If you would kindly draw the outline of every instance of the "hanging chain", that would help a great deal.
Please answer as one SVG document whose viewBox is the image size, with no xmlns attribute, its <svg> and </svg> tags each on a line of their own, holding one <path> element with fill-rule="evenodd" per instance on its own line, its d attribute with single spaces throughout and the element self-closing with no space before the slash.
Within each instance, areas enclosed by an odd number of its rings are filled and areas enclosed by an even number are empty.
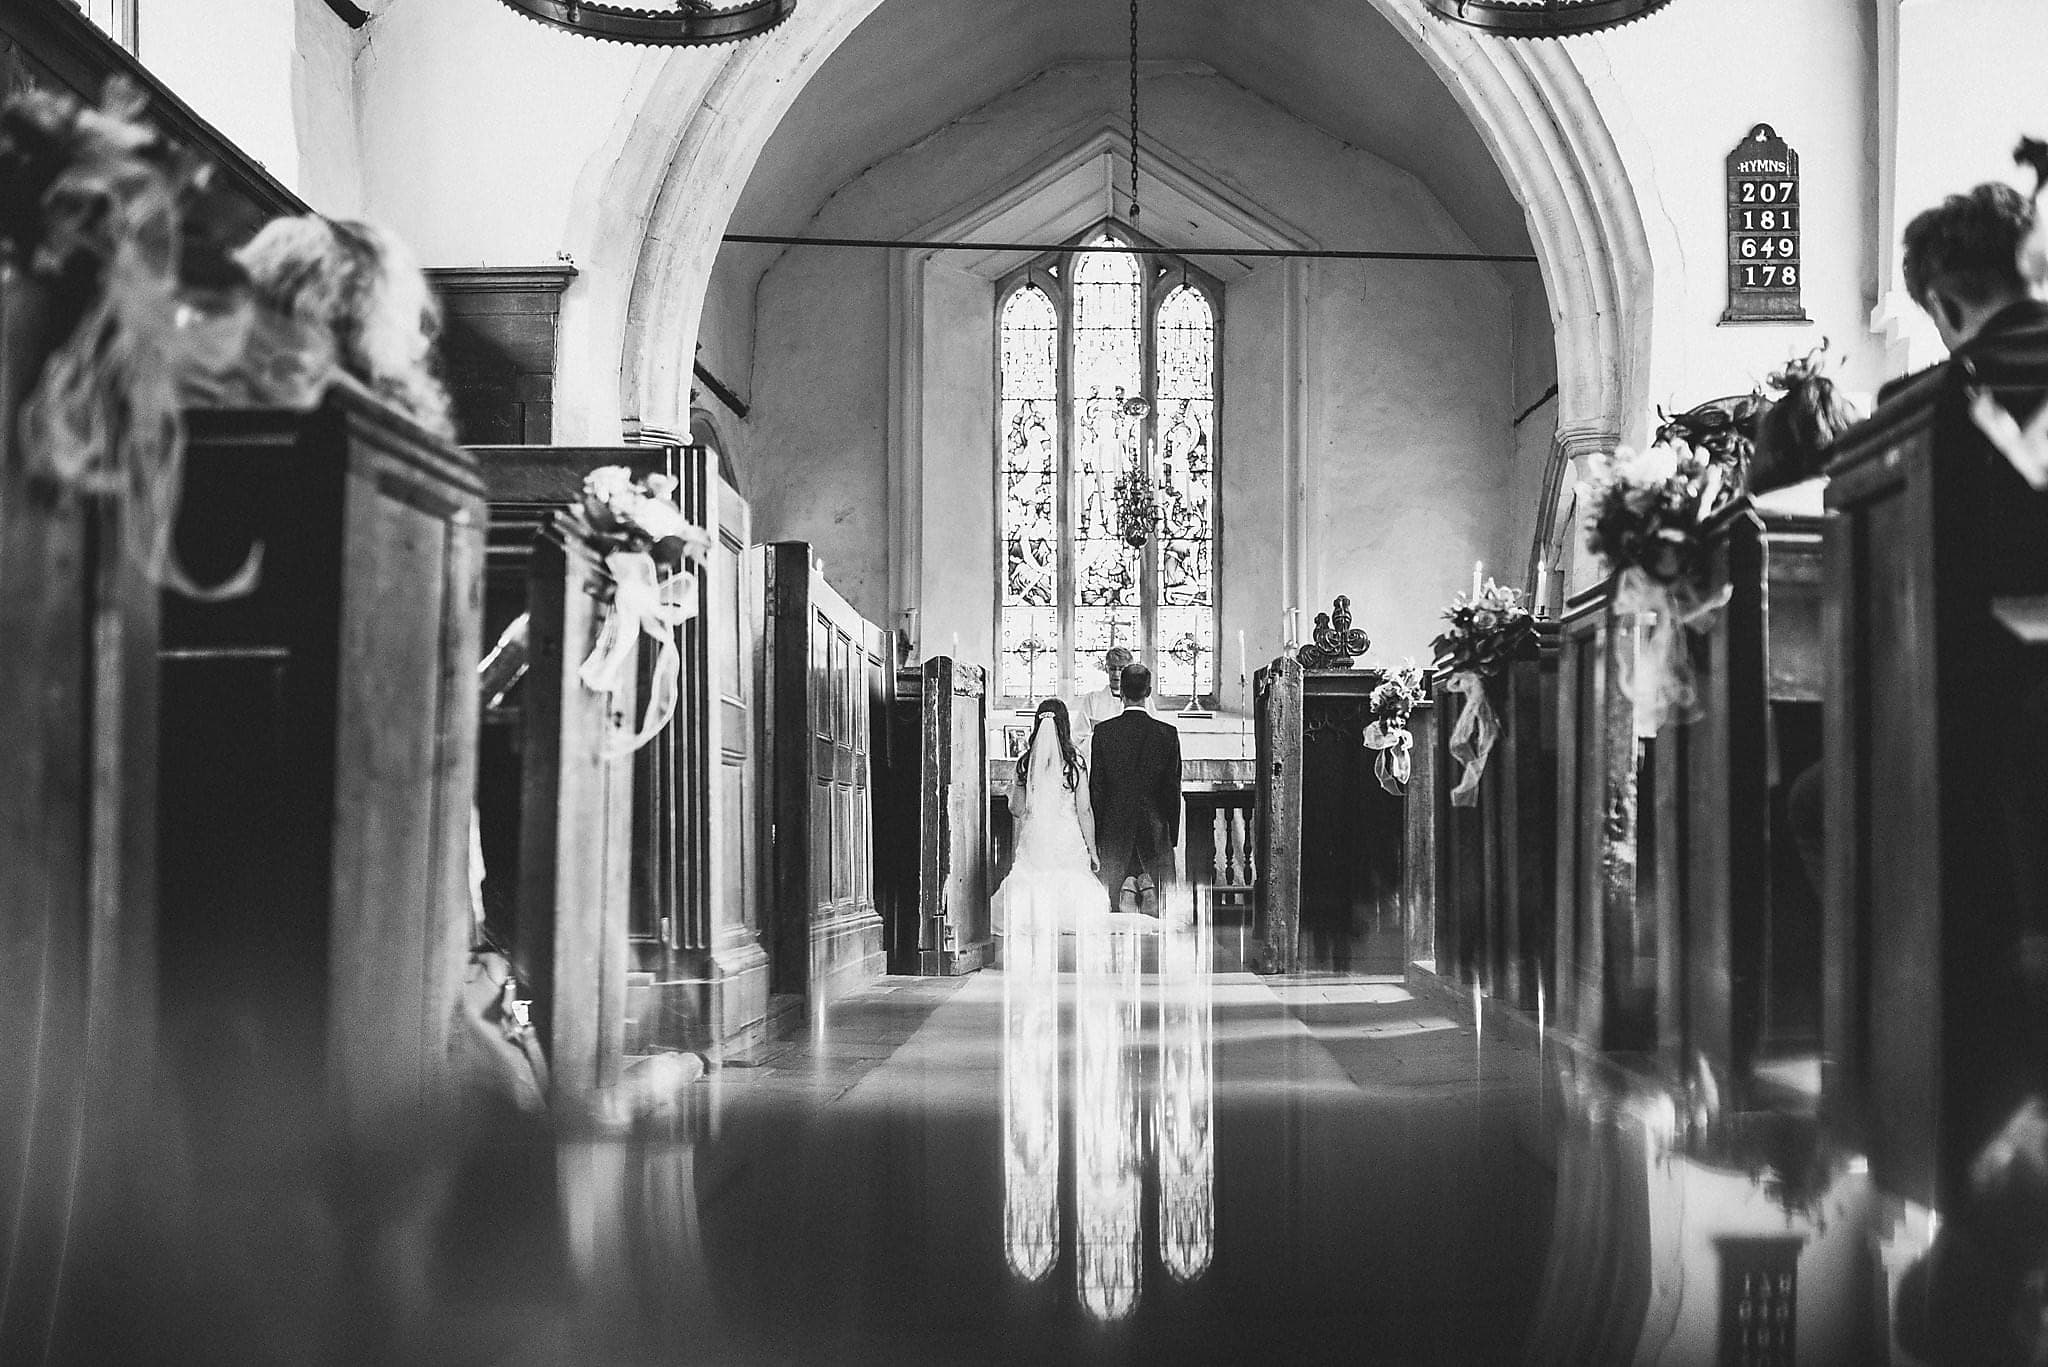
<svg viewBox="0 0 2048 1367">
<path fill-rule="evenodd" d="M 1129 85 L 1130 89 L 1130 171 L 1131 181 L 1129 217 L 1133 228 L 1137 227 L 1141 211 L 1139 199 L 1139 89 L 1138 84 L 1139 0 L 1131 0 L 1130 9 Z"/>
</svg>

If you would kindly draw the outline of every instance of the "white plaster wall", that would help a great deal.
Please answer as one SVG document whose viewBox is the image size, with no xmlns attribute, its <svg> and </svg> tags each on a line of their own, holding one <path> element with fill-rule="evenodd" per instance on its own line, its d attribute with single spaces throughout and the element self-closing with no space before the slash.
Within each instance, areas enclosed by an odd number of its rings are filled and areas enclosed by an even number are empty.
<svg viewBox="0 0 2048 1367">
<path fill-rule="evenodd" d="M 321 0 L 294 0 L 296 49 L 291 74 L 292 120 L 296 135 L 299 171 L 294 190 L 316 209 L 334 216 L 362 216 L 365 201 L 354 83 L 354 63 L 359 37 Z"/>
<path fill-rule="evenodd" d="M 888 622 L 889 546 L 887 464 L 884 456 L 888 363 L 888 271 L 880 253 L 792 253 L 763 286 L 759 324 L 763 352 L 751 386 L 753 411 L 746 426 L 754 536 L 760 541 L 811 541 L 834 587 L 870 620 Z"/>
<path fill-rule="evenodd" d="M 1534 498 L 1541 467 L 1524 477 L 1512 461 L 1513 309 L 1509 283 L 1490 265 L 1322 262 L 1306 273 L 1310 404 L 1305 621 L 1338 593 L 1350 593 L 1384 657 L 1425 656 L 1440 606 L 1467 581 L 1474 558 L 1519 577 L 1527 552 L 1510 534 Z M 888 617 L 886 508 L 886 271 L 879 255 L 809 250 L 781 255 L 759 285 L 750 385 L 758 533 L 814 541 L 842 591 L 870 617 Z M 1470 249 L 1458 227 L 1414 178 L 1340 142 L 1212 73 L 1188 72 L 1147 81 L 1147 128 L 1211 180 L 1323 241 L 1418 249 Z M 848 181 L 822 207 L 807 231 L 820 235 L 902 235 L 1030 164 L 1087 120 L 1116 112 L 1129 95 L 1119 70 L 1087 65 L 1056 68 Z M 1280 391 L 1281 271 L 1267 267 L 1226 290 L 1224 419 L 1224 640 L 1232 653 L 1241 628 L 1255 657 L 1277 650 L 1281 610 L 1289 603 L 1277 566 L 1282 533 L 1279 438 L 1289 397 Z M 926 510 L 921 632 L 927 649 L 987 640 L 993 609 L 992 391 L 986 294 L 953 336 L 925 340 L 957 367 L 942 393 L 924 395 Z M 937 498 L 934 468 L 972 472 L 951 495 Z"/>
<path fill-rule="evenodd" d="M 299 181 L 299 151 L 292 113 L 292 77 L 298 42 L 296 6 L 272 0 L 157 0 L 142 7 L 138 27 L 137 56 L 196 111 L 290 188 Z"/>
<path fill-rule="evenodd" d="M 1881 348 L 1869 332 L 1868 317 L 1875 300 L 1875 20 L 1869 0 L 1717 0 L 1669 6 L 1652 19 L 1564 45 L 1587 73 L 1643 203 L 1662 205 L 1662 222 L 1650 222 L 1656 297 L 1650 391 L 1654 402 L 1677 408 L 1749 389 L 1792 354 L 1803 354 L 1826 337 L 1845 358 L 1844 379 L 1854 390 L 1875 389 L 1883 364 Z M 1758 122 L 1769 122 L 1801 157 L 1805 305 L 1811 324 L 1721 325 L 1726 302 L 1725 157 Z"/>
<path fill-rule="evenodd" d="M 1309 545 L 1312 613 L 1339 592 L 1351 596 L 1355 618 L 1371 633 L 1381 659 L 1427 662 L 1441 607 L 1469 584 L 1472 563 L 1483 559 L 1498 576 L 1519 583 L 1526 558 L 1508 538 L 1536 493 L 1512 461 L 1511 321 L 1502 292 L 1485 275 L 1451 264 L 1315 262 L 1310 273 L 1310 375 Z"/>
<path fill-rule="evenodd" d="M 1279 339 L 1288 325 L 1290 283 L 1285 265 L 1269 261 L 1227 289 L 1223 355 L 1225 395 L 1220 431 L 1220 497 L 1223 537 L 1219 567 L 1224 619 L 1225 669 L 1234 675 L 1237 635 L 1243 632 L 1252 669 L 1278 655 L 1284 646 L 1281 613 L 1288 599 L 1281 527 L 1286 515 L 1281 423 L 1276 418 L 1290 401 Z M 1224 699 L 1234 709 L 1244 700 Z"/>
<path fill-rule="evenodd" d="M 1896 140 L 1891 181 L 1891 239 L 1880 250 L 1882 298 L 1875 322 L 1890 326 L 1900 339 L 1899 364 L 1917 368 L 1946 354 L 1929 319 L 1904 295 L 1897 238 L 1915 214 L 1977 183 L 2003 180 L 2032 192 L 2032 174 L 2017 172 L 2010 155 L 2021 135 L 2048 136 L 2048 83 L 2042 69 L 2048 58 L 2048 7 L 2037 0 L 1878 0 L 1897 9 Z"/>
</svg>

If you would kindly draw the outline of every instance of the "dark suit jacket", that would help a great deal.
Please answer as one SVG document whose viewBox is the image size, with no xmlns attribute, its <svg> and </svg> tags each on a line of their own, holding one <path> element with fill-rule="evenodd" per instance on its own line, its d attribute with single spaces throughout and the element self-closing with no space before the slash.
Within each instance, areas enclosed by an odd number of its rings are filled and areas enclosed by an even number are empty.
<svg viewBox="0 0 2048 1367">
<path fill-rule="evenodd" d="M 1094 727 L 1089 782 L 1097 829 L 1097 845 L 1104 872 L 1120 876 L 1135 860 L 1153 871 L 1163 862 L 1169 870 L 1179 837 L 1181 816 L 1181 755 L 1177 729 L 1142 709 L 1132 708 Z"/>
<path fill-rule="evenodd" d="M 1956 525 L 1969 528 L 1969 535 L 1957 538 L 1947 573 L 1948 590 L 1964 601 L 1988 600 L 1988 596 L 2048 593 L 2048 495 L 2035 492 L 1991 443 L 1977 436 L 1965 409 L 1965 392 L 1972 387 L 1987 387 L 2022 424 L 2035 415 L 2048 393 L 2048 303 L 2029 300 L 2007 306 L 1941 364 L 1887 384 L 1880 390 L 1879 409 L 1902 404 L 1932 404 L 1946 429 L 1963 437 L 1944 446 L 1944 458 L 1970 462 L 1975 476 L 1959 484 L 1962 502 L 1951 511 Z M 1983 613 L 1972 612 L 1954 643 L 1963 669 L 2002 677 L 2018 666 L 2015 643 Z"/>
</svg>

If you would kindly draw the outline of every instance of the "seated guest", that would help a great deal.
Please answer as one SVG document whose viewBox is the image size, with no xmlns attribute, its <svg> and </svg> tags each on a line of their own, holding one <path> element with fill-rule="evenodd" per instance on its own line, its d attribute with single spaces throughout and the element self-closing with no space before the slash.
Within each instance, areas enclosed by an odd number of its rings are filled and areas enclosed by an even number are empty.
<svg viewBox="0 0 2048 1367">
<path fill-rule="evenodd" d="M 454 435 L 446 392 L 432 370 L 431 355 L 440 313 L 425 278 L 404 247 L 390 234 L 370 224 L 307 215 L 274 220 L 235 254 L 259 301 L 283 316 L 331 337 L 335 365 L 428 430 L 445 438 Z"/>
<path fill-rule="evenodd" d="M 2000 388 L 2048 388 L 2048 304 L 2035 297 L 2041 283 L 2028 280 L 2020 265 L 2035 222 L 2033 204 L 2012 187 L 1986 183 L 1918 215 L 1905 229 L 1903 269 L 1908 290 L 1933 321 L 1951 356 L 1942 368 Z M 1988 472 L 1976 522 L 1985 536 L 1975 549 L 1976 573 L 1994 573 L 2042 561 L 2048 542 L 2048 501 L 2034 494 L 2019 471 L 2002 462 Z M 1818 765 L 1796 778 L 1789 795 L 1789 817 L 1810 876 L 1818 888 L 1824 803 Z M 2020 853 L 2022 864 L 2037 863 L 2047 836 Z M 1880 393 L 1881 402 L 1921 376 L 1893 382 Z M 2048 796 L 2029 799 L 2037 816 L 2048 812 Z M 2037 886 L 2047 881 L 2039 870 L 2019 874 Z M 2037 779 L 2023 782 L 2021 788 L 2041 786 Z M 1990 654 L 2006 654 L 1994 643 Z"/>
<path fill-rule="evenodd" d="M 1987 183 L 1919 215 L 1906 229 L 1903 269 L 1908 290 L 1931 318 L 1952 355 L 1936 371 L 1894 382 L 1879 395 L 1881 404 L 1907 386 L 1939 384 L 1971 398 L 1987 441 L 1959 444 L 1947 458 L 1980 462 L 1956 517 L 1967 528 L 1944 572 L 1960 603 L 1978 604 L 1953 622 L 1944 709 L 1987 723 L 1968 729 L 1964 761 L 1980 772 L 1984 810 L 1969 817 L 1997 823 L 2003 856 L 1994 902 L 1956 913 L 1990 918 L 2011 956 L 1984 965 L 1984 992 L 2026 1037 L 2013 1042 L 2018 1069 L 1971 1106 L 1970 1128 L 1980 1137 L 1969 1192 L 1946 1216 L 1936 1256 L 1914 1274 L 1922 1280 L 1911 1299 L 1935 1308 L 1932 1321 L 1917 1326 L 1921 1351 L 1936 1361 L 2039 1361 L 2040 1333 L 2012 1337 L 2016 1311 L 2048 1267 L 2038 1214 L 2048 1207 L 2041 1165 L 2044 1096 L 2048 1096 L 2048 662 L 1998 615 L 1995 598 L 2048 594 L 2048 504 L 2022 458 L 1995 436 L 1983 410 L 1985 395 L 2017 423 L 2030 422 L 2048 394 L 2048 302 L 2041 301 L 2034 205 L 2008 186 Z M 1790 819 L 1808 872 L 1819 881 L 1825 801 L 1818 769 L 1796 779 L 1789 797 Z"/>
</svg>

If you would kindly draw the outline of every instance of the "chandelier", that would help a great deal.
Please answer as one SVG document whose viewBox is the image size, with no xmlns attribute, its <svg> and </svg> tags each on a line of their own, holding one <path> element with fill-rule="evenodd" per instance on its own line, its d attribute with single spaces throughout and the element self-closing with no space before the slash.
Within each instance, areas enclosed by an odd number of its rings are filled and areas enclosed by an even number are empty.
<svg viewBox="0 0 2048 1367">
<path fill-rule="evenodd" d="M 763 33 L 781 24 L 796 9 L 796 0 L 751 0 L 725 8 L 715 7 L 706 0 L 682 0 L 672 9 L 650 10 L 576 0 L 502 0 L 510 8 L 538 22 L 589 37 L 638 45 L 707 45 L 733 42 Z"/>
<path fill-rule="evenodd" d="M 1671 0 L 1425 0 L 1429 8 L 1441 18 L 1510 38 L 1554 38 L 1590 33 L 1619 26 L 1650 15 L 1668 5 Z"/>
</svg>

